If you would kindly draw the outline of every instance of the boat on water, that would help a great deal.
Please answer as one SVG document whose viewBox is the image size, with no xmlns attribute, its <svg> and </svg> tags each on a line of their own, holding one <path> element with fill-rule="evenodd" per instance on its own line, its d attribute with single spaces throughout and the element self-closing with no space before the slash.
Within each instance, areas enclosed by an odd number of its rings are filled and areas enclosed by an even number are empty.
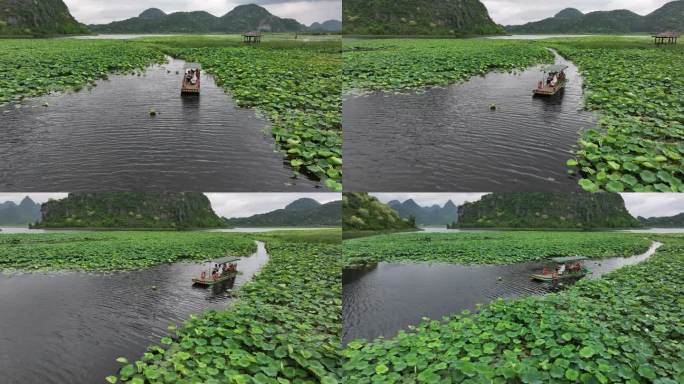
<svg viewBox="0 0 684 384">
<path fill-rule="evenodd" d="M 529 276 L 533 280 L 544 282 L 553 282 L 567 280 L 575 280 L 580 279 L 585 276 L 588 272 L 586 268 L 582 266 L 581 261 L 587 259 L 580 256 L 570 256 L 568 257 L 559 257 L 550 259 L 550 266 L 545 266 L 540 274 L 533 274 Z"/>
<path fill-rule="evenodd" d="M 183 75 L 181 83 L 181 95 L 199 95 L 201 86 L 201 65 L 197 63 L 185 63 L 184 68 Z"/>
<path fill-rule="evenodd" d="M 235 278 L 238 274 L 236 261 L 238 261 L 238 258 L 230 257 L 225 257 L 213 261 L 214 265 L 213 270 L 209 273 L 204 270 L 199 278 L 192 278 L 193 285 L 196 286 L 209 287 Z"/>
<path fill-rule="evenodd" d="M 537 83 L 537 88 L 533 90 L 533 95 L 548 96 L 552 96 L 554 95 L 564 88 L 567 83 L 567 79 L 564 71 L 569 67 L 566 65 L 561 65 L 556 64 L 552 65 L 547 65 L 542 67 L 541 70 L 543 74 L 543 78 Z"/>
</svg>

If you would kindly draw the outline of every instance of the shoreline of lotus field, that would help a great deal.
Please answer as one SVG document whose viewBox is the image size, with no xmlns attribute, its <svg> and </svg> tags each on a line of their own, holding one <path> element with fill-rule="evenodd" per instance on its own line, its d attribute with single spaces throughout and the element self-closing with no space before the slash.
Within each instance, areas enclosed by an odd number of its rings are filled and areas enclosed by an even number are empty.
<svg viewBox="0 0 684 384">
<path fill-rule="evenodd" d="M 464 264 L 509 264 L 543 260 L 552 257 L 581 255 L 590 258 L 604 258 L 642 254 L 652 245 L 650 239 L 643 234 L 601 232 L 555 231 L 511 231 L 507 232 L 448 233 L 404 233 L 375 236 L 345 240 L 344 255 L 347 265 L 367 264 L 377 262 L 442 262 Z"/>
<path fill-rule="evenodd" d="M 342 190 L 341 72 L 340 43 L 337 39 L 305 41 L 277 39 L 254 46 L 246 46 L 233 37 L 177 36 L 128 40 L 0 40 L 0 66 L 11 69 L 0 74 L 0 104 L 20 100 L 25 97 L 37 97 L 55 91 L 78 90 L 87 85 L 94 86 L 96 80 L 106 79 L 109 74 L 143 71 L 152 64 L 163 63 L 165 54 L 180 59 L 200 62 L 226 92 L 233 96 L 238 106 L 245 108 L 255 108 L 263 113 L 272 124 L 271 134 L 289 166 L 298 173 L 315 177 L 331 190 L 338 191 Z"/>
<path fill-rule="evenodd" d="M 90 271 L 119 271 L 145 268 L 160 264 L 187 261 L 204 261 L 230 255 L 239 256 L 248 256 L 257 251 L 254 241 L 240 234 L 226 233 L 158 231 L 153 232 L 135 231 L 89 232 L 42 234 L 0 234 L 0 272 L 10 273 L 17 272 Z"/>
<path fill-rule="evenodd" d="M 684 80 L 681 75 L 684 70 L 684 49 L 677 45 L 657 47 L 649 39 L 617 38 L 610 39 L 589 37 L 580 39 L 560 39 L 549 42 L 563 57 L 574 62 L 583 77 L 585 109 L 597 111 L 600 117 L 597 128 L 582 132 L 579 142 L 581 148 L 577 153 L 577 158 L 568 161 L 568 166 L 579 169 L 583 178 L 578 182 L 582 188 L 591 192 L 606 190 L 610 192 L 684 192 Z"/>
<path fill-rule="evenodd" d="M 339 230 L 304 233 L 277 233 L 250 236 L 254 240 L 264 241 L 270 257 L 268 262 L 259 274 L 237 292 L 237 301 L 224 311 L 209 311 L 199 316 L 193 316 L 180 327 L 169 327 L 170 335 L 161 339 L 162 346 L 151 346 L 138 362 L 130 363 L 121 357 L 118 361 L 123 365 L 118 374 L 107 377 L 108 382 L 146 383 L 192 382 L 215 383 L 223 382 L 240 384 L 255 383 L 310 383 L 337 384 L 342 376 L 340 352 L 341 316 L 341 273 L 342 263 Z"/>
<path fill-rule="evenodd" d="M 483 306 L 474 315 L 467 311 L 438 320 L 425 319 L 422 323 L 389 339 L 354 340 L 344 348 L 344 380 L 360 384 L 408 382 L 425 383 L 458 382 L 507 382 L 538 383 L 549 382 L 646 383 L 673 384 L 684 380 L 684 257 L 684 235 L 653 235 L 646 238 L 665 243 L 651 258 L 639 264 L 622 268 L 595 280 L 583 280 L 563 292 L 510 300 L 500 299 Z M 634 236 L 622 234 L 626 240 Z"/>
</svg>

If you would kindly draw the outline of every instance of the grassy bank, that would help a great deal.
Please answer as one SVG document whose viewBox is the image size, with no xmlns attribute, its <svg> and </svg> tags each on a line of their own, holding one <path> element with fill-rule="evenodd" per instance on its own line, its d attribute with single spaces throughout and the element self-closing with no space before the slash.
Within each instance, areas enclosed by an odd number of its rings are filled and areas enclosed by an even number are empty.
<svg viewBox="0 0 684 384">
<path fill-rule="evenodd" d="M 499 300 L 483 307 L 477 314 L 471 315 L 468 311 L 440 320 L 426 320 L 414 329 L 403 331 L 392 339 L 380 339 L 370 342 L 359 340 L 349 343 L 343 353 L 345 357 L 345 381 L 357 383 L 513 383 L 649 383 L 674 384 L 684 380 L 684 235 L 659 235 L 650 237 L 666 244 L 647 261 L 612 272 L 597 280 L 586 280 L 563 292 L 508 301 Z M 622 234 L 628 245 L 634 236 Z"/>
<path fill-rule="evenodd" d="M 383 261 L 442 262 L 469 264 L 506 264 L 547 259 L 551 257 L 579 255 L 592 258 L 599 258 L 636 255 L 645 252 L 652 242 L 643 234 L 633 234 L 602 232 L 563 232 L 541 231 L 533 232 L 517 231 L 513 232 L 441 233 L 390 234 L 345 241 L 344 254 L 347 264 L 359 264 Z"/>
<path fill-rule="evenodd" d="M 64 271 L 68 270 L 97 271 L 129 270 L 144 268 L 163 263 L 170 263 L 187 260 L 202 261 L 230 255 L 239 256 L 249 255 L 257 250 L 254 241 L 243 235 L 228 233 L 186 232 L 117 232 L 87 232 L 40 234 L 0 234 L 0 271 Z"/>
<path fill-rule="evenodd" d="M 110 382 L 149 383 L 337 383 L 341 376 L 341 359 L 339 353 L 341 325 L 341 254 L 339 229 L 307 232 L 298 231 L 249 235 L 254 239 L 264 240 L 271 259 L 253 281 L 243 286 L 239 292 L 239 299 L 225 311 L 210 311 L 200 316 L 193 317 L 177 329 L 172 328 L 170 336 L 162 339 L 160 346 L 152 346 L 141 359 L 133 364 L 124 361 L 118 376 L 107 377 Z"/>
</svg>

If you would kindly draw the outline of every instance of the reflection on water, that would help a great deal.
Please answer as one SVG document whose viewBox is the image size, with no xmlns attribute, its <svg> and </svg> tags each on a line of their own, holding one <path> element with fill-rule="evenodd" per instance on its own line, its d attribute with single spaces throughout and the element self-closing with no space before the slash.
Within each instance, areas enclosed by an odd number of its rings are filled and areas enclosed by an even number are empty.
<svg viewBox="0 0 684 384">
<path fill-rule="evenodd" d="M 31 383 L 100 383 L 107 376 L 115 373 L 120 366 L 114 360 L 121 355 L 132 361 L 140 357 L 148 345 L 158 342 L 160 338 L 167 335 L 166 327 L 171 324 L 180 324 L 192 314 L 198 314 L 210 309 L 223 310 L 230 302 L 230 295 L 224 291 L 232 286 L 228 284 L 206 289 L 193 287 L 191 279 L 211 268 L 211 264 L 175 263 L 139 271 L 102 274 L 71 273 L 0 276 L 0 362 L 1 382 L 10 384 Z M 233 282 L 237 287 L 250 280 L 269 259 L 263 243 L 258 242 L 257 252 L 249 257 L 242 258 L 237 262 L 240 273 Z"/>
<path fill-rule="evenodd" d="M 566 162 L 575 147 L 579 131 L 595 126 L 594 114 L 581 110 L 582 94 L 581 79 L 575 66 L 558 56 L 555 62 L 569 66 L 567 73 L 569 82 L 563 94 L 549 98 L 532 97 L 532 90 L 542 77 L 539 66 L 514 74 L 492 73 L 455 85 L 402 94 L 379 92 L 345 98 L 343 114 L 345 137 L 344 184 L 350 190 L 430 192 L 456 190 L 465 192 L 498 191 L 567 191 L 576 189 L 576 180 L 568 177 Z"/>
<path fill-rule="evenodd" d="M 150 67 L 143 76 L 113 75 L 92 89 L 47 96 L 22 102 L 17 110 L 13 104 L 0 107 L 0 122 L 3 138 L 0 142 L 0 190 L 40 191 L 149 190 L 185 191 L 190 190 L 215 191 L 267 191 L 311 190 L 318 184 L 301 176 L 295 180 L 291 178 L 293 171 L 284 163 L 282 154 L 276 152 L 268 121 L 258 116 L 253 109 L 238 108 L 230 97 L 207 74 L 202 77 L 202 96 L 180 96 L 180 73 L 183 69 L 184 61 L 170 59 L 169 63 Z M 158 114 L 153 117 L 148 113 L 152 107 Z"/>
<path fill-rule="evenodd" d="M 510 298 L 547 293 L 562 288 L 551 284 L 534 282 L 529 279 L 530 274 L 539 272 L 543 267 L 543 263 L 535 262 L 506 265 L 465 265 L 442 263 L 380 263 L 374 268 L 343 270 L 343 343 L 358 338 L 374 339 L 379 336 L 392 337 L 400 330 L 419 323 L 424 316 L 435 319 L 467 309 L 475 310 L 478 303 L 485 304 L 498 298 Z M 583 263 L 590 272 L 588 278 L 597 278 L 606 273 L 627 265 L 635 264 L 649 258 L 661 244 L 655 242 L 646 253 L 637 256 L 611 258 L 593 261 L 589 260 Z"/>
</svg>

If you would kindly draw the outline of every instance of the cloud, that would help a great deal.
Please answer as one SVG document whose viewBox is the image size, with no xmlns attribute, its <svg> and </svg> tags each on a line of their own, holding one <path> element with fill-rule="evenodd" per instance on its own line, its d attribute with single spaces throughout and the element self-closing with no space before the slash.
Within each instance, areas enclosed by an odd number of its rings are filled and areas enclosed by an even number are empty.
<svg viewBox="0 0 684 384">
<path fill-rule="evenodd" d="M 641 216 L 644 217 L 656 217 L 673 216 L 684 211 L 684 194 L 680 193 L 623 193 L 621 195 L 625 201 L 626 206 L 629 212 L 635 217 Z"/>
<path fill-rule="evenodd" d="M 313 0 L 303 1 L 281 0 L 150 0 L 120 0 L 113 2 L 98 0 L 64 0 L 72 14 L 79 21 L 86 24 L 101 24 L 137 16 L 147 8 L 158 8 L 167 13 L 182 11 L 194 11 L 203 10 L 218 16 L 222 16 L 239 5 L 255 3 L 263 6 L 278 17 L 294 18 L 303 23 L 308 25 L 316 21 L 320 22 L 330 19 L 341 19 L 341 0 Z"/>
<path fill-rule="evenodd" d="M 627 9 L 644 16 L 672 0 L 610 0 L 606 1 L 586 0 L 547 0 L 542 2 L 527 0 L 482 0 L 494 21 L 500 24 L 507 25 L 512 25 L 523 24 L 527 22 L 540 20 L 554 15 L 563 9 L 568 8 L 576 8 L 585 13 L 596 11 L 601 11 L 621 9 Z"/>
<path fill-rule="evenodd" d="M 228 218 L 241 217 L 247 217 L 256 214 L 264 213 L 283 208 L 288 204 L 300 198 L 311 198 L 323 204 L 341 199 L 341 193 L 207 193 L 206 195 L 210 200 L 213 208 L 218 215 Z"/>
</svg>

